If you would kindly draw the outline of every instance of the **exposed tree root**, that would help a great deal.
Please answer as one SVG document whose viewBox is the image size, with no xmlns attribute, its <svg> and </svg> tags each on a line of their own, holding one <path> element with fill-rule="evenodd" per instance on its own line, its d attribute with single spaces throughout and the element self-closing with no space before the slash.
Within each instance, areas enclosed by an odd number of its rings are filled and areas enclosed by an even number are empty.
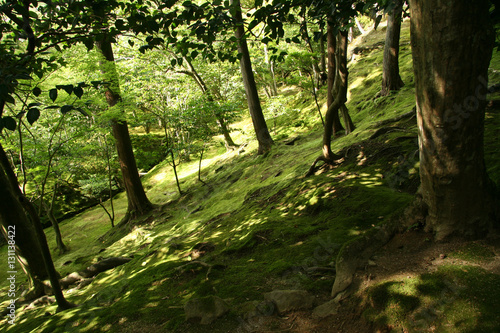
<svg viewBox="0 0 500 333">
<path fill-rule="evenodd" d="M 70 274 L 64 278 L 60 280 L 61 288 L 65 289 L 74 284 L 83 282 L 89 279 L 94 277 L 98 274 L 107 270 L 111 269 L 129 262 L 133 258 L 121 257 L 112 257 L 103 259 L 96 263 L 89 266 L 84 270 L 79 272 L 74 272 Z"/>
<path fill-rule="evenodd" d="M 207 274 L 206 272 L 205 280 L 209 281 L 209 276 L 212 270 L 213 266 L 213 265 L 204 262 L 202 261 L 194 260 L 176 268 L 175 271 L 181 271 L 181 274 L 185 272 L 185 270 L 184 268 L 191 265 L 200 265 L 204 267 L 208 267 Z"/>
<path fill-rule="evenodd" d="M 308 177 L 312 175 L 316 172 L 319 167 L 317 167 L 317 163 L 321 161 L 328 165 L 335 165 L 335 163 L 343 158 L 343 156 L 332 154 L 332 157 L 328 158 L 323 155 L 318 156 L 315 160 L 310 167 L 308 171 L 305 175 L 305 177 Z"/>
</svg>

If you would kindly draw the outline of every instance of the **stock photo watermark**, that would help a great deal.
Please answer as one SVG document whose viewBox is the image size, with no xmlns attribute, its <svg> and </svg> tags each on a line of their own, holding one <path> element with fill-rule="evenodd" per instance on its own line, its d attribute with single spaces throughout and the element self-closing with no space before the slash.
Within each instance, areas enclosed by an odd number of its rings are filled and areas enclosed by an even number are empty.
<svg viewBox="0 0 500 333">
<path fill-rule="evenodd" d="M 17 273 L 16 258 L 15 241 L 16 233 L 15 226 L 8 226 L 7 233 L 8 250 L 7 255 L 7 271 L 8 291 L 9 303 L 7 306 L 8 311 L 7 314 L 8 319 L 8 323 L 12 325 L 15 324 L 16 314 L 16 277 Z"/>
</svg>

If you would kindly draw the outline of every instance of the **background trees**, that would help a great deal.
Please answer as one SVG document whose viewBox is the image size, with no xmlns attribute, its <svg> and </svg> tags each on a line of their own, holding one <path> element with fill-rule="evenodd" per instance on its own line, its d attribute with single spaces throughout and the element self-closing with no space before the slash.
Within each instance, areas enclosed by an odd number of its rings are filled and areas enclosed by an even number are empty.
<svg viewBox="0 0 500 333">
<path fill-rule="evenodd" d="M 404 2 L 403 0 L 396 0 L 392 2 L 392 8 L 389 13 L 387 20 L 386 39 L 385 39 L 383 68 L 382 87 L 381 95 L 384 96 L 388 95 L 393 90 L 399 90 L 404 85 L 399 72 L 399 49 L 402 11 Z"/>
</svg>

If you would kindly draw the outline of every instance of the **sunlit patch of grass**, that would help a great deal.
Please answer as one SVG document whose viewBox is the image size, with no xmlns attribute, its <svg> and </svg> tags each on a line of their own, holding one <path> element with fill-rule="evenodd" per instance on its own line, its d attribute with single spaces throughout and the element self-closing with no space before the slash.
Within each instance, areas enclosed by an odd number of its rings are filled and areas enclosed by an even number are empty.
<svg viewBox="0 0 500 333">
<path fill-rule="evenodd" d="M 496 310 L 500 303 L 500 276 L 488 272 L 478 267 L 451 265 L 439 267 L 437 272 L 424 274 L 401 280 L 390 280 L 369 288 L 366 298 L 366 309 L 364 315 L 370 320 L 379 324 L 408 331 L 430 332 L 434 331 L 445 332 L 490 332 L 497 331 L 500 327 L 500 316 Z"/>
<path fill-rule="evenodd" d="M 468 261 L 485 262 L 492 261 L 495 257 L 495 253 L 489 248 L 484 245 L 474 242 L 466 245 L 454 252 L 449 254 L 449 257 L 456 258 Z"/>
</svg>

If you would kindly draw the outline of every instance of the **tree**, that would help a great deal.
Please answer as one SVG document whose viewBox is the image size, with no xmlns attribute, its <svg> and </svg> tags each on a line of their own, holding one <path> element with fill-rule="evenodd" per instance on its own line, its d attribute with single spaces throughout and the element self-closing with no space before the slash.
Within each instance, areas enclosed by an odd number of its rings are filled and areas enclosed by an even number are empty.
<svg viewBox="0 0 500 333">
<path fill-rule="evenodd" d="M 270 135 L 262 110 L 252 69 L 251 61 L 245 34 L 245 29 L 239 0 L 231 0 L 232 9 L 236 26 L 235 29 L 235 34 L 238 45 L 238 51 L 240 55 L 240 64 L 248 105 L 258 142 L 258 154 L 264 154 L 270 150 L 274 142 Z"/>
<path fill-rule="evenodd" d="M 153 207 L 146 195 L 140 179 L 133 151 L 127 124 L 126 120 L 114 117 L 111 121 L 113 135 L 116 141 L 116 147 L 118 154 L 123 181 L 127 193 L 128 203 L 128 207 L 126 215 L 120 224 L 125 223 L 131 218 L 142 215 L 150 211 Z M 97 42 L 96 46 L 102 55 L 103 59 L 100 64 L 101 70 L 109 84 L 107 85 L 105 94 L 108 105 L 113 107 L 120 103 L 121 98 L 118 79 L 119 80 L 113 53 L 111 41 L 105 37 L 102 41 Z"/>
<path fill-rule="evenodd" d="M 43 282 L 48 276 L 41 253 L 41 250 L 33 227 L 21 205 L 16 201 L 15 197 L 23 197 L 18 185 L 17 180 L 2 146 L 0 144 L 0 180 L 3 184 L 0 188 L 2 201 L 0 199 L 0 219 L 3 231 L 9 230 L 13 227 L 15 232 L 16 254 L 23 269 L 26 273 L 36 296 L 43 294 Z"/>
<path fill-rule="evenodd" d="M 433 231 L 438 240 L 454 235 L 478 237 L 488 232 L 493 225 L 498 225 L 498 197 L 495 198 L 495 189 L 488 176 L 485 167 L 483 148 L 484 121 L 486 101 L 488 69 L 494 42 L 493 26 L 489 17 L 490 3 L 486 0 L 471 1 L 465 0 L 445 0 L 437 2 L 429 0 L 411 0 L 411 39 L 415 78 L 418 128 L 419 132 L 421 195 L 428 212 L 426 223 L 426 230 Z"/>
<path fill-rule="evenodd" d="M 339 157 L 332 153 L 331 148 L 331 140 L 333 132 L 334 114 L 338 115 L 338 111 L 344 107 L 347 100 L 347 85 L 348 81 L 347 58 L 347 40 L 348 34 L 347 30 L 339 30 L 337 34 L 335 62 L 336 66 L 335 70 L 336 74 L 333 86 L 334 96 L 332 103 L 329 106 L 325 118 L 325 125 L 323 137 L 323 160 L 328 163 L 331 163 Z"/>
<path fill-rule="evenodd" d="M 44 58 L 41 54 L 49 48 L 57 46 L 62 42 L 71 40 L 74 34 L 79 34 L 75 31 L 64 33 L 60 30 L 68 24 L 60 24 L 58 31 L 52 30 L 52 23 L 65 15 L 62 7 L 57 8 L 49 6 L 41 7 L 39 11 L 29 10 L 37 6 L 38 2 L 34 1 L 11 1 L 0 5 L 0 12 L 3 21 L 0 47 L 2 62 L 2 70 L 0 74 L 0 110 L 1 128 L 5 127 L 12 130 L 16 129 L 16 124 L 11 117 L 2 117 L 6 103 L 15 104 L 15 96 L 20 80 L 31 80 L 32 73 L 42 77 L 46 70 L 53 68 L 54 60 Z M 23 242 L 18 244 L 24 256 L 33 251 L 40 251 L 33 258 L 41 258 L 43 262 L 58 304 L 58 310 L 64 310 L 74 306 L 65 299 L 61 290 L 58 278 L 39 218 L 33 205 L 20 190 L 18 182 L 12 167 L 6 158 L 5 153 L 1 147 L 0 152 L 1 163 L 0 174 L 0 183 L 2 202 L 0 206 L 0 217 L 3 225 L 11 223 L 13 219 L 26 230 L 33 228 L 36 241 L 30 239 L 30 243 Z M 40 12 L 46 13 L 48 18 L 44 20 Z M 25 39 L 26 43 L 20 43 L 20 39 Z M 52 15 L 56 12 L 63 15 Z M 8 18 L 4 21 L 4 16 Z"/>
<path fill-rule="evenodd" d="M 387 22 L 386 38 L 385 40 L 383 64 L 383 74 L 381 95 L 386 96 L 390 94 L 390 91 L 398 90 L 405 85 L 404 84 L 400 76 L 399 69 L 399 47 L 401 24 L 401 20 L 403 4 L 404 0 L 393 0 L 393 7 L 389 14 Z"/>
<path fill-rule="evenodd" d="M 334 84 L 337 72 L 335 62 L 336 38 L 334 30 L 333 24 L 330 19 L 327 24 L 327 53 L 328 63 L 327 86 L 327 107 L 330 107 L 334 100 Z M 338 110 L 335 110 L 332 115 L 333 119 L 333 136 L 338 135 L 339 132 L 344 130 L 340 121 Z"/>
</svg>

